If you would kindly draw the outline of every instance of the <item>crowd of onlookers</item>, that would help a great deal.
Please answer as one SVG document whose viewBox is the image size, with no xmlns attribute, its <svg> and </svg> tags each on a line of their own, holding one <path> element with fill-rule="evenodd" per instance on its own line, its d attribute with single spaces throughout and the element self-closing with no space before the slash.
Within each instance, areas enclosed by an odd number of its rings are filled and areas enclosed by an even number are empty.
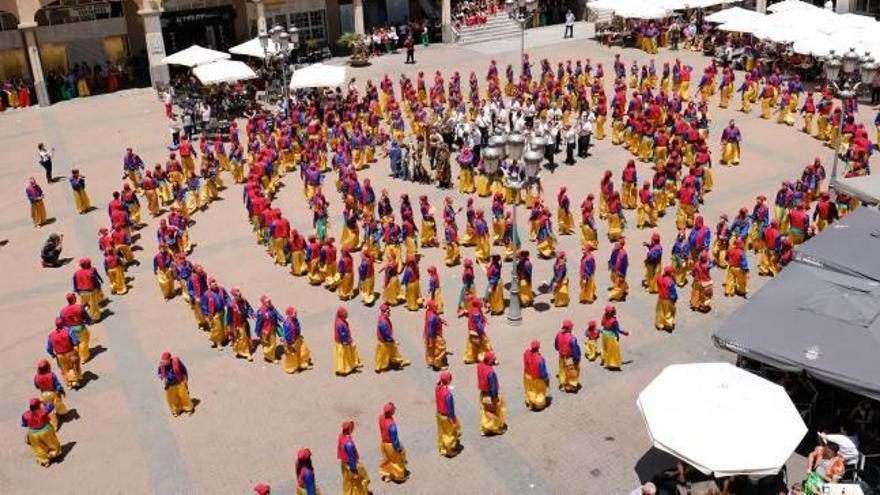
<svg viewBox="0 0 880 495">
<path fill-rule="evenodd" d="M 408 23 L 402 23 L 398 25 L 381 26 L 375 28 L 364 36 L 364 41 L 366 52 L 372 55 L 377 56 L 384 54 L 395 53 L 399 49 L 404 47 L 407 39 L 411 36 L 414 43 L 421 43 L 425 46 L 429 45 L 431 41 L 431 27 L 428 21 L 413 21 Z"/>
<path fill-rule="evenodd" d="M 455 7 L 453 14 L 453 22 L 457 30 L 466 26 L 482 25 L 486 23 L 488 16 L 495 14 L 501 7 L 501 3 L 497 0 L 469 0 L 458 3 Z"/>
<path fill-rule="evenodd" d="M 47 71 L 45 77 L 47 91 L 51 102 L 54 103 L 74 98 L 114 92 L 134 85 L 135 77 L 132 65 L 124 63 L 112 64 L 111 63 L 90 65 L 85 63 L 76 63 L 66 72 L 55 70 Z M 23 108 L 37 104 L 37 96 L 31 79 L 11 78 L 0 82 L 0 111 L 8 109 Z"/>
</svg>

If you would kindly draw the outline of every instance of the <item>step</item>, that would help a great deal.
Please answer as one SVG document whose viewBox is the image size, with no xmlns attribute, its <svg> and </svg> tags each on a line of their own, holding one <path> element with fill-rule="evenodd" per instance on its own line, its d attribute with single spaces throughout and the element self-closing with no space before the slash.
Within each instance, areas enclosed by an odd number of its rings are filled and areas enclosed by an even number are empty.
<svg viewBox="0 0 880 495">
<path fill-rule="evenodd" d="M 458 38 L 462 41 L 469 41 L 477 38 L 481 39 L 501 37 L 507 37 L 521 34 L 521 30 L 518 28 L 514 29 L 500 31 L 496 31 L 483 33 L 474 33 L 467 35 L 461 36 Z"/>
<path fill-rule="evenodd" d="M 461 45 L 465 45 L 485 42 L 489 41 L 519 37 L 520 35 L 519 31 L 515 31 L 517 32 L 505 33 L 497 35 L 485 36 L 474 37 L 466 39 L 459 39 L 458 43 Z"/>
<path fill-rule="evenodd" d="M 515 24 L 510 25 L 506 25 L 489 27 L 477 30 L 459 31 L 460 36 L 477 35 L 509 31 L 519 31 L 520 29 L 519 25 Z"/>
</svg>

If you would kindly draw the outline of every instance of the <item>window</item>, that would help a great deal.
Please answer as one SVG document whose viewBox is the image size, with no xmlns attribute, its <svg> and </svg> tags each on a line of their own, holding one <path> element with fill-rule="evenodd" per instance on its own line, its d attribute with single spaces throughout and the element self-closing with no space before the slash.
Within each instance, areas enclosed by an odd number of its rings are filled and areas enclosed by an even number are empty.
<svg viewBox="0 0 880 495">
<path fill-rule="evenodd" d="M 4 11 L 0 11 L 0 31 L 13 30 L 17 29 L 18 24 L 18 20 L 14 14 Z"/>
<path fill-rule="evenodd" d="M 299 31 L 300 40 L 303 42 L 309 40 L 315 40 L 319 42 L 326 42 L 325 14 L 325 10 L 317 10 L 317 11 L 294 13 L 290 14 L 290 24 L 297 27 Z"/>
<path fill-rule="evenodd" d="M 122 1 L 71 0 L 59 0 L 40 9 L 35 17 L 40 26 L 64 24 L 120 17 L 124 15 Z"/>
<path fill-rule="evenodd" d="M 880 0 L 857 0 L 855 7 L 855 13 L 862 14 L 866 14 L 875 16 L 880 14 Z"/>
</svg>

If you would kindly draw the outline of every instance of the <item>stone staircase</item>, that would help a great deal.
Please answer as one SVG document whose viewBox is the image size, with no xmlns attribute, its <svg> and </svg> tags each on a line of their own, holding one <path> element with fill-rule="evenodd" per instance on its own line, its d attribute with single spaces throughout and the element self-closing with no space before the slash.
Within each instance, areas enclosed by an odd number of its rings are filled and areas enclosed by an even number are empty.
<svg viewBox="0 0 880 495">
<path fill-rule="evenodd" d="M 500 12 L 488 17 L 486 24 L 471 26 L 465 26 L 460 29 L 457 34 L 457 40 L 459 44 L 465 45 L 500 39 L 512 38 L 520 35 L 520 28 L 518 23 L 512 19 L 504 12 Z"/>
</svg>

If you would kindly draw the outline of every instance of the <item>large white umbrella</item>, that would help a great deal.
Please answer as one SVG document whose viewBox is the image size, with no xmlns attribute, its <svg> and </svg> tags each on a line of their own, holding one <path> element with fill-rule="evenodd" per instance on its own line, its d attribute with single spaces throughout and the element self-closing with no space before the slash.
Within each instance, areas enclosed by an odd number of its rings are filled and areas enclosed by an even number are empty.
<svg viewBox="0 0 880 495">
<path fill-rule="evenodd" d="M 267 55 L 273 55 L 281 51 L 280 47 L 274 43 L 272 39 L 268 38 L 268 43 L 265 52 L 260 42 L 259 36 L 241 44 L 234 46 L 228 51 L 233 54 L 247 56 L 255 58 L 263 58 Z"/>
<path fill-rule="evenodd" d="M 783 388 L 765 379 L 727 363 L 695 363 L 668 366 L 640 393 L 637 403 L 641 411 L 654 446 L 673 455 L 704 473 L 721 477 L 737 475 L 768 475 L 777 473 L 808 431 L 805 424 Z"/>
<path fill-rule="evenodd" d="M 222 60 L 211 63 L 198 66 L 193 69 L 193 73 L 203 84 L 208 85 L 232 82 L 256 78 L 256 73 L 246 64 L 239 61 L 225 60 Z"/>
<path fill-rule="evenodd" d="M 345 67 L 328 65 L 317 63 L 295 71 L 291 79 L 290 86 L 291 89 L 305 88 L 333 88 L 338 87 L 345 83 L 346 77 L 346 71 Z"/>
<path fill-rule="evenodd" d="M 230 59 L 231 57 L 228 53 L 220 52 L 197 45 L 193 45 L 185 49 L 163 58 L 161 63 L 172 65 L 179 65 L 191 67 L 213 62 L 219 60 Z"/>
</svg>

